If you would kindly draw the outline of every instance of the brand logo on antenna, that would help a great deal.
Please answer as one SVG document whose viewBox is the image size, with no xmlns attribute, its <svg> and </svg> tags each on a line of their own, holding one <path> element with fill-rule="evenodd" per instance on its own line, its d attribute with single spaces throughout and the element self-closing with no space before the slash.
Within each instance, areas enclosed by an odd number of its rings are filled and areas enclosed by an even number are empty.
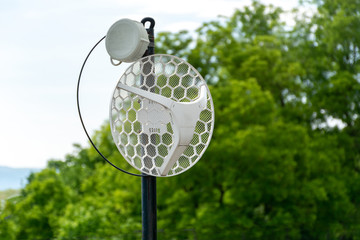
<svg viewBox="0 0 360 240">
<path fill-rule="evenodd" d="M 151 133 L 160 133 L 160 131 L 161 133 L 160 128 L 156 128 L 150 127 L 152 128 L 149 128 L 148 132 Z"/>
</svg>

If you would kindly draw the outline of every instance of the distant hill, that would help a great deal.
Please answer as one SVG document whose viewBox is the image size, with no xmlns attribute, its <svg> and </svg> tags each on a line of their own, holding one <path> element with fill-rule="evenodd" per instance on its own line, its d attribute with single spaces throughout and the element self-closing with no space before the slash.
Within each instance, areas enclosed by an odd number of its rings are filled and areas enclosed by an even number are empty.
<svg viewBox="0 0 360 240">
<path fill-rule="evenodd" d="M 15 196 L 19 195 L 21 190 L 19 189 L 13 190 L 15 189 L 8 189 L 10 190 L 5 190 L 1 191 L 0 189 L 0 203 L 3 200 L 5 200 L 9 198 L 11 198 Z"/>
<path fill-rule="evenodd" d="M 0 166 L 0 192 L 1 190 L 14 189 L 19 189 L 23 187 L 24 187 L 27 182 L 27 178 L 30 174 L 32 172 L 37 172 L 41 170 L 42 169 L 34 168 L 15 168 Z"/>
</svg>

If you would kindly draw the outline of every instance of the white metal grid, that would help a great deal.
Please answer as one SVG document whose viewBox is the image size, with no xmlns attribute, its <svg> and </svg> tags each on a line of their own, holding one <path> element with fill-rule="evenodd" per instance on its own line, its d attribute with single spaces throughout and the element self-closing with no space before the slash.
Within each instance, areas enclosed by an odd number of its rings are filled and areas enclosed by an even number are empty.
<svg viewBox="0 0 360 240">
<path fill-rule="evenodd" d="M 157 54 L 151 56 L 145 57 L 133 63 L 125 72 L 121 77 L 115 89 L 111 100 L 110 111 L 110 122 L 112 135 L 115 143 L 123 157 L 135 168 L 149 175 L 157 176 L 161 176 L 160 168 L 162 168 L 167 156 L 174 146 L 174 139 L 175 139 L 173 115 L 171 110 L 158 103 L 125 90 L 120 85 L 122 84 L 166 97 L 176 102 L 187 103 L 195 102 L 200 96 L 200 87 L 206 86 L 206 106 L 200 113 L 197 120 L 191 140 L 180 156 L 165 176 L 171 176 L 179 174 L 191 168 L 200 158 L 209 144 L 212 135 L 214 124 L 214 111 L 212 99 L 209 91 L 204 80 L 194 67 L 185 61 L 174 56 L 162 54 Z"/>
</svg>

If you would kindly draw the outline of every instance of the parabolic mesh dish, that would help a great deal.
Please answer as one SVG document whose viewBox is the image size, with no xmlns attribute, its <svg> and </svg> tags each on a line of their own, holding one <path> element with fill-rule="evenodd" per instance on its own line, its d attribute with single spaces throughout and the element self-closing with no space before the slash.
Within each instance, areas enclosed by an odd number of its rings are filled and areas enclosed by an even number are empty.
<svg viewBox="0 0 360 240">
<path fill-rule="evenodd" d="M 121 77 L 113 93 L 110 108 L 110 122 L 113 139 L 122 156 L 136 169 L 149 175 L 158 176 L 164 175 L 160 170 L 164 165 L 174 145 L 175 134 L 177 134 L 174 118 L 174 114 L 168 107 L 124 89 L 123 85 L 153 93 L 180 103 L 191 103 L 200 98 L 200 88 L 206 89 L 206 106 L 199 111 L 194 128 L 191 139 L 180 156 L 171 167 L 165 176 L 171 176 L 179 174 L 191 168 L 200 158 L 209 144 L 212 135 L 214 124 L 214 108 L 209 89 L 200 74 L 187 62 L 174 56 L 161 54 L 157 54 L 140 59 L 132 64 Z"/>
</svg>

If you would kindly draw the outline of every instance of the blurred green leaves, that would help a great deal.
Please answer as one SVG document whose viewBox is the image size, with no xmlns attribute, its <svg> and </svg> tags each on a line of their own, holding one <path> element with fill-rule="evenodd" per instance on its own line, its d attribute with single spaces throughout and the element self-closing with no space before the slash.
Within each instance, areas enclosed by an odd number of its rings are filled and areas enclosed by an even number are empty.
<svg viewBox="0 0 360 240">
<path fill-rule="evenodd" d="M 158 219 L 159 239 L 315 239 L 360 239 L 360 119 L 359 40 L 360 0 L 326 0 L 321 1 L 309 1 L 317 4 L 318 12 L 309 18 L 298 13 L 295 26 L 290 28 L 280 21 L 281 9 L 254 1 L 251 6 L 235 10 L 233 15 L 206 23 L 193 34 L 183 31 L 176 33 L 159 33 L 156 39 L 157 52 L 177 55 L 186 59 L 197 68 L 210 85 L 216 116 L 213 138 L 207 151 L 197 165 L 190 170 L 176 177 L 158 179 Z M 74 153 L 67 155 L 63 161 L 50 161 L 46 169 L 29 177 L 29 183 L 22 191 L 21 197 L 5 203 L 0 213 L 0 239 L 139 239 L 141 232 L 140 179 L 123 174 L 103 162 L 94 149 L 76 145 Z M 105 124 L 93 137 L 103 154 L 116 164 L 130 170 L 113 143 L 108 124 Z"/>
</svg>

